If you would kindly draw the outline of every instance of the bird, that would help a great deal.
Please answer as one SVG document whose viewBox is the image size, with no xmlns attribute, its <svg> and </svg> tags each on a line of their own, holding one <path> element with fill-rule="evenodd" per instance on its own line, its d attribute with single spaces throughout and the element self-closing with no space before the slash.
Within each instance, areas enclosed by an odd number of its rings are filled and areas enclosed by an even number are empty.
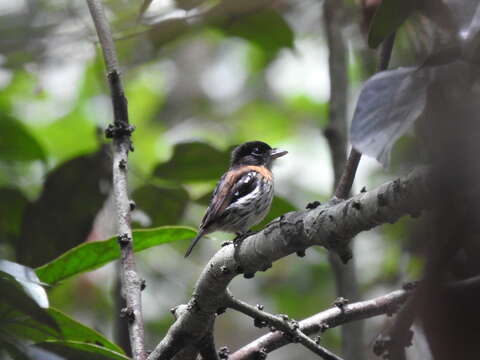
<svg viewBox="0 0 480 360">
<path fill-rule="evenodd" d="M 199 227 L 199 231 L 191 243 L 185 254 L 185 258 L 189 256 L 194 247 L 203 236 L 218 230 L 235 234 L 239 236 L 246 234 L 249 229 L 263 220 L 270 208 L 273 197 L 273 177 L 271 169 L 274 160 L 289 153 L 284 150 L 273 148 L 261 141 L 249 141 L 234 148 L 231 154 L 230 166 L 228 170 L 219 180 L 214 190 L 208 207 Z"/>
</svg>

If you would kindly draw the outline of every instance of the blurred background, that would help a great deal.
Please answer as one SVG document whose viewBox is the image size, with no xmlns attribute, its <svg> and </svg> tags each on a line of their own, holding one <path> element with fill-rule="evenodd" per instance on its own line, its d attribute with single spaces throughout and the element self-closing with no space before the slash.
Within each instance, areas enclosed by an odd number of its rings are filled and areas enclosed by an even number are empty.
<svg viewBox="0 0 480 360">
<path fill-rule="evenodd" d="M 171 225 L 198 226 L 215 183 L 227 167 L 232 146 L 249 140 L 261 140 L 290 152 L 274 166 L 276 198 L 268 220 L 288 211 L 304 208 L 309 201 L 330 199 L 333 187 L 333 167 L 324 131 L 328 124 L 330 91 L 329 50 L 325 32 L 324 2 L 319 0 L 298 0 L 250 1 L 159 0 L 139 2 L 105 0 L 105 7 L 113 30 L 122 70 L 131 123 L 137 127 L 133 134 L 134 152 L 130 155 L 129 176 L 131 196 L 137 207 L 133 214 L 134 229 Z M 33 267 L 40 266 L 82 242 L 108 239 L 115 234 L 110 202 L 110 150 L 102 131 L 113 119 L 102 58 L 85 1 L 39 0 L 0 1 L 0 257 Z M 238 276 L 230 286 L 234 295 L 253 304 L 265 304 L 265 310 L 301 319 L 329 307 L 338 295 L 325 249 L 309 249 L 303 260 L 293 255 L 275 263 L 272 269 L 248 281 Z M 148 288 L 142 293 L 148 348 L 153 348 L 173 321 L 169 308 L 186 301 L 202 268 L 229 235 L 216 232 L 202 241 L 189 259 L 182 258 L 189 241 L 165 244 L 137 254 L 137 267 Z M 397 288 L 404 282 L 418 277 L 422 264 L 417 248 L 408 243 L 407 228 L 412 219 L 405 219 L 393 225 L 385 225 L 364 234 L 354 241 L 355 265 L 361 298 L 366 299 Z M 117 313 L 115 305 L 116 265 L 110 264 L 100 269 L 68 280 L 48 290 L 50 304 L 113 339 Z M 346 45 L 347 71 L 347 119 L 351 118 L 362 83 L 374 73 L 377 53 L 367 47 L 365 25 L 370 1 L 339 1 L 341 35 Z M 353 192 L 357 194 L 364 185 L 368 190 L 410 169 L 415 158 L 408 135 L 396 144 L 388 170 L 366 156 L 360 164 Z M 390 67 L 419 64 L 430 46 L 422 35 L 431 29 L 419 15 L 399 30 Z M 244 316 L 228 310 L 216 323 L 216 344 L 233 350 L 265 333 Z M 380 317 L 366 321 L 364 339 L 365 359 L 375 358 L 371 350 L 373 340 L 390 320 Z M 273 359 L 313 359 L 315 355 L 294 343 L 268 356 Z M 340 329 L 327 331 L 322 343 L 334 352 L 340 353 Z M 409 351 L 414 353 L 411 358 L 426 359 L 420 335 Z"/>
</svg>

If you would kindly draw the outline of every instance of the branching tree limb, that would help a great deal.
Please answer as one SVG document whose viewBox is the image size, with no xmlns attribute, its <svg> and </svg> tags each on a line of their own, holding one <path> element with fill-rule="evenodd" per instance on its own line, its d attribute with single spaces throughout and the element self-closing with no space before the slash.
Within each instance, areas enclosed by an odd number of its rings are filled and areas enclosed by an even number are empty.
<svg viewBox="0 0 480 360">
<path fill-rule="evenodd" d="M 133 356 L 135 360 L 145 360 L 143 319 L 141 308 L 141 281 L 136 271 L 132 245 L 132 235 L 130 223 L 130 201 L 128 197 L 127 178 L 127 166 L 128 154 L 132 147 L 130 137 L 133 127 L 129 124 L 127 103 L 121 82 L 118 62 L 110 28 L 105 16 L 104 10 L 100 0 L 87 0 L 88 5 L 100 42 L 107 70 L 107 74 L 112 100 L 114 116 L 114 123 L 107 128 L 106 135 L 113 139 L 113 189 L 117 220 L 118 232 L 118 239 L 121 251 L 121 270 L 122 294 L 126 301 L 126 308 L 122 309 L 122 314 L 129 323 L 129 333 Z"/>
<path fill-rule="evenodd" d="M 342 202 L 334 201 L 310 210 L 287 213 L 271 222 L 265 229 L 247 238 L 239 244 L 225 246 L 213 256 L 202 272 L 195 286 L 194 293 L 185 310 L 170 328 L 167 334 L 147 359 L 171 359 L 184 347 L 196 341 L 204 336 L 215 317 L 216 312 L 228 304 L 226 289 L 233 278 L 242 273 L 247 277 L 251 277 L 257 271 L 266 271 L 274 261 L 293 253 L 304 250 L 311 246 L 320 245 L 330 249 L 345 246 L 358 233 L 372 228 L 381 224 L 394 222 L 405 214 L 417 214 L 430 203 L 426 170 L 417 170 L 405 177 L 385 184 L 371 191 L 360 194 Z"/>
<path fill-rule="evenodd" d="M 300 329 L 297 321 L 289 319 L 286 315 L 277 316 L 269 313 L 235 298 L 230 293 L 227 297 L 227 306 L 253 318 L 259 327 L 269 326 L 276 329 L 281 332 L 293 342 L 298 342 L 325 360 L 340 360 L 342 359 L 318 344 L 310 338 Z"/>
<path fill-rule="evenodd" d="M 390 293 L 373 299 L 340 306 L 335 306 L 310 317 L 299 322 L 299 329 L 307 335 L 312 335 L 340 325 L 384 314 L 391 315 L 411 294 L 410 288 L 397 290 Z M 259 338 L 230 355 L 229 360 L 242 360 L 255 359 L 260 350 L 268 353 L 292 342 L 291 339 L 286 336 L 280 331 L 275 331 Z"/>
</svg>

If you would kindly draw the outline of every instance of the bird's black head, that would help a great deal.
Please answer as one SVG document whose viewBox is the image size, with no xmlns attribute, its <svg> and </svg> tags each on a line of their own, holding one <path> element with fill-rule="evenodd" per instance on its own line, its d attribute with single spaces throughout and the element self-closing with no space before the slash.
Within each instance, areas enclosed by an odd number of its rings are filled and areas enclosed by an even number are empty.
<svg viewBox="0 0 480 360">
<path fill-rule="evenodd" d="M 287 151 L 277 149 L 273 149 L 267 144 L 263 142 L 259 141 L 251 141 L 238 146 L 232 151 L 231 162 L 232 167 L 243 165 L 250 165 L 265 166 L 270 168 L 273 160 L 286 154 L 287 154 Z"/>
</svg>

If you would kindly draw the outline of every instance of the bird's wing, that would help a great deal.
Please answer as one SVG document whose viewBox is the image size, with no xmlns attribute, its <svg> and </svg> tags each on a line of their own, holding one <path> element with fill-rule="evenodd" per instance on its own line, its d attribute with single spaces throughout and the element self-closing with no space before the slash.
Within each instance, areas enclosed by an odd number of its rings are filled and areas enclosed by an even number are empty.
<svg viewBox="0 0 480 360">
<path fill-rule="evenodd" d="M 211 223 L 222 216 L 225 210 L 229 205 L 253 191 L 256 187 L 258 179 L 255 171 L 246 168 L 235 171 L 230 171 L 223 175 L 216 187 L 214 191 L 208 208 L 202 221 L 200 228 L 205 229 L 209 227 Z"/>
</svg>

